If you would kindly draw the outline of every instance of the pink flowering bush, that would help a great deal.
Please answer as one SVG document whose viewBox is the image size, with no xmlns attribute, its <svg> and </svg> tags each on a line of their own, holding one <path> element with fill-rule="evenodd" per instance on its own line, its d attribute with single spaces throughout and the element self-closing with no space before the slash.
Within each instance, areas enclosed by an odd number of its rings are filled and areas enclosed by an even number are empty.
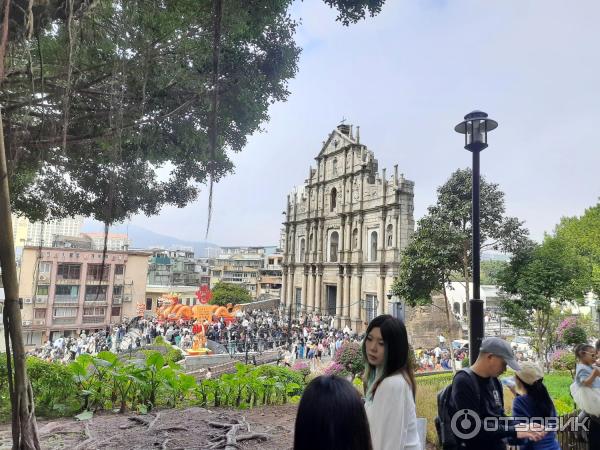
<svg viewBox="0 0 600 450">
<path fill-rule="evenodd" d="M 574 375 L 576 364 L 576 358 L 573 352 L 568 351 L 564 350 L 558 350 L 550 355 L 549 359 L 551 366 L 554 370 L 563 371 L 569 371 L 572 377 Z"/>
<path fill-rule="evenodd" d="M 303 377 L 303 379 L 306 383 L 306 379 L 310 372 L 310 368 L 308 362 L 304 361 L 297 360 L 292 366 L 292 370 L 299 372 Z"/>
<path fill-rule="evenodd" d="M 325 376 L 326 375 L 335 375 L 343 377 L 350 375 L 350 372 L 347 371 L 344 366 L 336 362 L 332 362 L 324 371 Z"/>
<path fill-rule="evenodd" d="M 354 377 L 355 376 L 363 372 L 365 368 L 364 361 L 360 344 L 355 342 L 349 342 L 342 345 L 336 352 L 333 358 L 335 362 L 344 367 L 345 370 Z"/>
<path fill-rule="evenodd" d="M 574 345 L 586 342 L 587 340 L 587 335 L 583 327 L 582 327 L 577 323 L 577 319 L 573 317 L 568 317 L 562 321 L 559 325 L 557 329 L 557 336 L 560 341 L 568 345 Z"/>
</svg>

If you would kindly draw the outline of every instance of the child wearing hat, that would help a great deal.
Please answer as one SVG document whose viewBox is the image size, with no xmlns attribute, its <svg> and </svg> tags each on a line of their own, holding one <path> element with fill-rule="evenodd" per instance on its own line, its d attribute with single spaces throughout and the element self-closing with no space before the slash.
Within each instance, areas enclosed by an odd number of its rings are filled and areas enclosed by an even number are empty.
<svg viewBox="0 0 600 450">
<path fill-rule="evenodd" d="M 543 382 L 543 372 L 539 365 L 529 361 L 520 362 L 521 370 L 515 372 L 516 389 L 521 394 L 514 399 L 512 409 L 512 416 L 516 418 L 545 418 L 545 422 L 540 425 L 558 425 L 558 420 L 551 420 L 557 416 L 556 409 L 550 396 Z M 540 440 L 536 442 L 526 441 L 520 444 L 520 450 L 561 450 L 554 431 L 547 430 L 547 434 Z"/>
</svg>

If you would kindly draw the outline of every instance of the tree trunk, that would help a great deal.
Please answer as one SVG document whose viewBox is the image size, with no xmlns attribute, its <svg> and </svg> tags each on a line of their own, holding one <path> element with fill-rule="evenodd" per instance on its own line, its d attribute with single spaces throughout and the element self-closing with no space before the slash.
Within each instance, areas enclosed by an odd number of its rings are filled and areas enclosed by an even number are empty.
<svg viewBox="0 0 600 450">
<path fill-rule="evenodd" d="M 447 322 L 447 332 L 448 340 L 450 344 L 450 355 L 452 367 L 453 374 L 456 374 L 456 369 L 455 360 L 452 342 L 453 340 L 452 328 L 449 302 L 448 301 L 446 286 L 447 285 L 443 284 L 443 293 L 445 302 L 445 306 Z"/>
<path fill-rule="evenodd" d="M 13 238 L 7 164 L 6 159 L 1 110 L 0 113 L 0 260 L 2 276 L 5 293 L 4 322 L 8 369 L 8 377 L 12 411 L 12 427 L 13 449 L 40 449 L 35 414 L 32 388 L 27 375 L 25 363 L 26 356 L 24 346 L 19 298 L 17 273 Z"/>
</svg>

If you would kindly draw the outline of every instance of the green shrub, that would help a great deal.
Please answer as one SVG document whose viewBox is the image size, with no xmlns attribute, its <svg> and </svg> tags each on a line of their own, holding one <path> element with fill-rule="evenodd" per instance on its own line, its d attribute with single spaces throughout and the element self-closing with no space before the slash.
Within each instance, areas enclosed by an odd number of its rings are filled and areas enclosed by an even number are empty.
<svg viewBox="0 0 600 450">
<path fill-rule="evenodd" d="M 166 354 L 164 355 L 166 363 L 169 364 L 175 363 L 183 359 L 184 359 L 184 357 L 183 353 L 179 348 L 173 347 L 171 345 L 171 348 L 167 350 Z"/>
<path fill-rule="evenodd" d="M 29 357 L 26 362 L 28 375 L 31 381 L 35 402 L 36 413 L 40 416 L 49 417 L 55 417 L 74 413 L 78 408 L 78 400 L 76 396 L 77 387 L 67 366 L 57 363 L 48 362 L 36 357 Z"/>
<path fill-rule="evenodd" d="M 0 353 L 0 422 L 5 422 L 11 420 L 11 409 L 9 393 L 8 388 L 8 375 L 6 353 Z"/>
<path fill-rule="evenodd" d="M 564 330 L 563 335 L 563 342 L 568 345 L 575 345 L 587 342 L 587 336 L 586 332 L 583 327 L 579 326 L 580 325 L 576 325 L 571 327 Z"/>
<path fill-rule="evenodd" d="M 461 367 L 464 368 L 466 368 L 470 366 L 470 362 L 468 357 L 466 357 L 462 360 L 461 365 Z"/>
<path fill-rule="evenodd" d="M 573 352 L 564 351 L 553 355 L 551 363 L 553 369 L 559 371 L 569 371 L 571 378 L 573 378 L 576 366 L 576 358 Z"/>
</svg>

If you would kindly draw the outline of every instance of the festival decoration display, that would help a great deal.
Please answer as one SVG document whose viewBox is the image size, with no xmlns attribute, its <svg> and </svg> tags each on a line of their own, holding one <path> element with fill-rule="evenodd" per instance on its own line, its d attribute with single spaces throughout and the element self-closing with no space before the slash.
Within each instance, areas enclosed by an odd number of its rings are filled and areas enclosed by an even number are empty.
<svg viewBox="0 0 600 450">
<path fill-rule="evenodd" d="M 235 318 L 235 314 L 240 310 L 240 306 L 229 304 L 225 306 L 202 304 L 191 306 L 181 304 L 179 294 L 172 293 L 159 298 L 159 302 L 160 306 L 157 311 L 158 320 L 165 321 L 190 320 L 195 320 L 192 330 L 194 336 L 192 348 L 186 352 L 191 356 L 205 355 L 213 353 L 206 346 L 206 335 L 207 327 L 215 321 L 222 319 L 227 323 L 232 322 Z M 210 289 L 202 291 L 202 287 L 196 294 L 197 299 L 201 302 L 212 297 Z"/>
</svg>

